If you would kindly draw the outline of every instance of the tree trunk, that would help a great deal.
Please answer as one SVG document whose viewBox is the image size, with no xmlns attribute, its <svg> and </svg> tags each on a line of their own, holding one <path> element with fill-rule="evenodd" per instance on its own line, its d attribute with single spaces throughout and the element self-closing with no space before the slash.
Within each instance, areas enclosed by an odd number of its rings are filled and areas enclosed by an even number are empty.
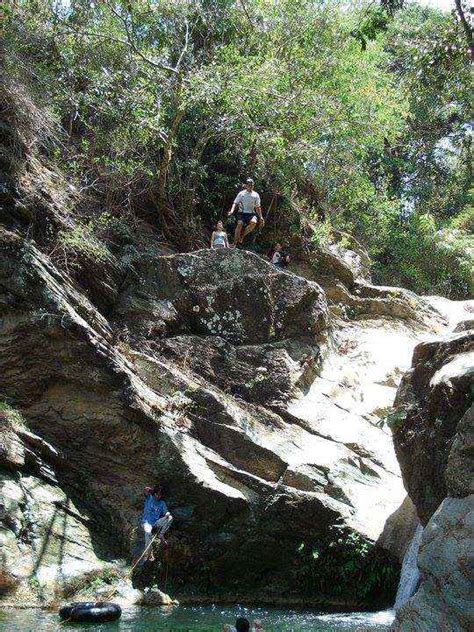
<svg viewBox="0 0 474 632">
<path fill-rule="evenodd" d="M 465 15 L 461 0 L 455 0 L 455 4 L 458 15 L 465 33 L 470 53 L 471 61 L 474 61 L 474 46 L 473 31 Z"/>
<path fill-rule="evenodd" d="M 173 154 L 173 144 L 176 137 L 179 126 L 184 116 L 185 112 L 183 108 L 179 107 L 172 120 L 170 128 L 164 148 L 163 156 L 159 166 L 158 179 L 158 208 L 160 215 L 166 224 L 170 214 L 170 210 L 167 195 L 167 177 Z"/>
</svg>

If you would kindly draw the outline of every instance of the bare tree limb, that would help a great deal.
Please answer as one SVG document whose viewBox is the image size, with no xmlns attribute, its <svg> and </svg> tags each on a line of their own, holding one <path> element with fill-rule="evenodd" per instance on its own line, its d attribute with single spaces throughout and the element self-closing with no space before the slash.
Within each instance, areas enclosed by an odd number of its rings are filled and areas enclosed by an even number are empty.
<svg viewBox="0 0 474 632">
<path fill-rule="evenodd" d="M 249 22 L 253 29 L 255 26 L 252 20 L 245 3 L 244 0 L 240 0 L 240 3 Z"/>
<path fill-rule="evenodd" d="M 185 21 L 186 28 L 185 35 L 185 40 L 184 45 L 177 62 L 175 68 L 176 72 L 178 72 L 180 68 L 183 59 L 187 51 L 189 42 L 189 23 L 187 19 Z"/>
<path fill-rule="evenodd" d="M 473 30 L 466 17 L 462 4 L 461 0 L 455 0 L 456 10 L 465 33 L 469 49 L 471 60 L 474 61 L 474 47 Z"/>
<path fill-rule="evenodd" d="M 71 34 L 80 35 L 106 41 L 114 42 L 126 46 L 150 65 L 156 68 L 177 74 L 177 72 L 174 68 L 160 62 L 157 62 L 148 58 L 135 49 L 134 48 L 129 41 L 116 37 L 94 31 L 77 29 L 63 23 L 62 27 L 66 29 L 60 32 L 63 34 Z"/>
</svg>

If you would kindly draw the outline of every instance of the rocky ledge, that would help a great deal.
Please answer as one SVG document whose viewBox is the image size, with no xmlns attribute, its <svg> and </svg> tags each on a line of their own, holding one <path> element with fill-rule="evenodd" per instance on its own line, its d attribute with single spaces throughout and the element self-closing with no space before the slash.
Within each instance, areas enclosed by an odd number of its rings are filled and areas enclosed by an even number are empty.
<svg viewBox="0 0 474 632">
<path fill-rule="evenodd" d="M 473 380 L 474 376 L 474 331 L 467 323 L 466 327 L 458 327 L 461 333 L 454 333 L 441 339 L 421 344 L 415 350 L 412 370 L 404 377 L 396 398 L 396 408 L 392 418 L 393 435 L 405 485 L 416 507 L 417 513 L 425 527 L 418 557 L 418 565 L 421 575 L 421 584 L 415 595 L 397 613 L 394 630 L 402 632 L 460 632 L 472 629 L 474 622 L 474 613 L 470 596 L 473 582 L 472 557 L 474 494 L 473 458 L 474 432 Z"/>
</svg>

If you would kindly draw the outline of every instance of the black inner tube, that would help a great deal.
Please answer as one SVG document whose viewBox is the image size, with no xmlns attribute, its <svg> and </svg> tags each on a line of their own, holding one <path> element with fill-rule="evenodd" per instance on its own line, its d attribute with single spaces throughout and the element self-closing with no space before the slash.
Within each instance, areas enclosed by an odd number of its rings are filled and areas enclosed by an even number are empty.
<svg viewBox="0 0 474 632">
<path fill-rule="evenodd" d="M 61 620 L 70 619 L 71 613 L 73 609 L 79 606 L 84 606 L 93 607 L 96 602 L 78 602 L 62 607 L 59 611 L 59 616 Z"/>
<path fill-rule="evenodd" d="M 75 622 L 105 622 L 114 621 L 120 618 L 122 612 L 120 606 L 116 604 L 107 602 L 79 602 L 64 607 L 60 609 L 59 614 L 61 620 L 67 620 Z"/>
</svg>

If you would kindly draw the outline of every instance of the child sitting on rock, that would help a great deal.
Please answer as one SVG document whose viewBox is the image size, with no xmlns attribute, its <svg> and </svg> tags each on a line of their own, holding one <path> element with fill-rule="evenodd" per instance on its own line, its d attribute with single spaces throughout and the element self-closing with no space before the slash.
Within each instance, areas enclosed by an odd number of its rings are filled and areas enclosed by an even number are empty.
<svg viewBox="0 0 474 632">
<path fill-rule="evenodd" d="M 278 267 L 287 267 L 290 261 L 290 256 L 284 251 L 281 243 L 276 243 L 270 254 L 270 259 L 273 264 Z"/>
</svg>

